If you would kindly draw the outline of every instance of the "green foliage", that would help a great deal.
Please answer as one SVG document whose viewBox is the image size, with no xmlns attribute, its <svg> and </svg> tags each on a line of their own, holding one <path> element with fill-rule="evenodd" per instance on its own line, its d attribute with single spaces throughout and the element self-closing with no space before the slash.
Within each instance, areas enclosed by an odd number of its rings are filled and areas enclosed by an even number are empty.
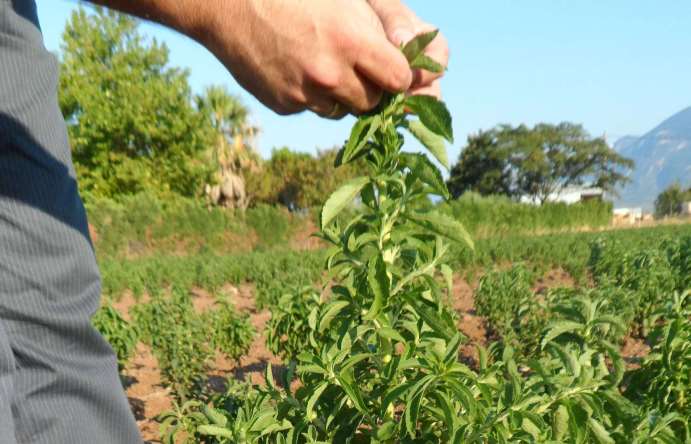
<svg viewBox="0 0 691 444">
<path fill-rule="evenodd" d="M 476 236 L 487 237 L 537 233 L 548 231 L 566 231 L 587 228 L 607 227 L 611 222 L 612 212 L 612 204 L 607 202 L 593 201 L 578 203 L 569 205 L 564 203 L 546 203 L 540 206 L 516 202 L 504 196 L 497 195 L 484 197 L 469 191 L 459 198 L 439 205 L 439 210 L 451 215 L 462 223 Z"/>
<path fill-rule="evenodd" d="M 165 380 L 178 398 L 184 401 L 201 393 L 208 362 L 214 354 L 208 340 L 210 334 L 209 325 L 204 317 L 195 312 L 188 292 L 174 287 L 170 296 L 159 294 L 153 296 L 151 301 L 134 307 L 134 318 L 142 333 L 142 339 L 151 346 Z"/>
<path fill-rule="evenodd" d="M 650 340 L 655 344 L 653 350 L 645 359 L 641 367 L 631 373 L 626 388 L 626 396 L 650 409 L 655 409 L 665 414 L 676 413 L 686 420 L 685 436 L 690 437 L 688 426 L 691 415 L 691 399 L 688 394 L 691 384 L 691 308 L 691 292 L 676 293 L 662 310 L 661 317 L 666 322 L 657 326 L 650 336 Z"/>
<path fill-rule="evenodd" d="M 655 216 L 659 218 L 669 216 L 673 216 L 681 214 L 681 208 L 683 203 L 687 202 L 691 202 L 691 186 L 685 191 L 680 184 L 677 182 L 671 185 L 659 194 L 655 201 Z"/>
<path fill-rule="evenodd" d="M 277 207 L 262 204 L 250 209 L 245 212 L 245 223 L 258 235 L 258 246 L 261 248 L 270 248 L 282 245 L 286 245 L 295 227 L 290 217 L 284 209 Z"/>
<path fill-rule="evenodd" d="M 532 355 L 538 350 L 539 346 L 540 335 L 547 322 L 546 308 L 534 295 L 532 289 L 534 278 L 524 266 L 517 265 L 506 271 L 500 271 L 488 272 L 481 278 L 475 294 L 475 306 L 478 314 L 487 319 L 491 328 L 495 330 L 506 345 L 518 350 L 523 354 Z"/>
<path fill-rule="evenodd" d="M 460 363 L 457 355 L 463 339 L 456 331 L 455 320 L 443 303 L 444 289 L 439 280 L 449 280 L 447 239 L 462 243 L 468 236 L 458 221 L 433 211 L 420 211 L 413 203 L 438 189 L 437 178 L 424 163 L 408 161 L 402 153 L 403 139 L 396 129 L 407 127 L 405 109 L 426 106 L 422 121 L 432 133 L 449 136 L 446 114 L 435 111 L 440 105 L 420 105 L 433 99 L 415 100 L 410 108 L 404 96 L 388 97 L 378 111 L 360 118 L 339 157 L 341 163 L 360 158 L 368 165 L 367 175 L 342 185 L 326 202 L 322 211 L 322 237 L 331 244 L 326 263 L 331 292 L 326 298 L 310 290 L 301 290 L 292 305 L 285 299 L 286 310 L 277 318 L 285 321 L 274 335 L 279 346 L 293 355 L 299 345 L 305 349 L 297 355 L 297 368 L 289 367 L 279 388 L 267 366 L 266 385 L 234 399 L 229 406 L 217 400 L 205 412 L 206 422 L 193 431 L 215 442 L 294 443 L 362 442 L 367 443 L 476 442 L 562 442 L 575 443 L 682 442 L 675 433 L 675 417 L 652 421 L 650 412 L 642 411 L 621 395 L 617 385 L 622 375 L 622 359 L 607 340 L 621 333 L 621 320 L 607 313 L 610 307 L 605 300 L 585 298 L 549 306 L 550 326 L 539 345 L 542 350 L 531 359 L 520 361 L 510 346 L 480 351 L 479 366 L 475 371 Z M 356 197 L 362 202 L 362 211 L 351 220 L 339 220 L 337 216 Z M 280 341 L 289 328 L 300 325 L 310 343 Z M 415 60 L 428 36 L 421 36 L 417 45 L 408 45 L 409 60 Z M 297 323 L 308 311 L 307 324 Z"/>
<path fill-rule="evenodd" d="M 286 247 L 297 224 L 305 224 L 306 218 L 290 214 L 281 208 L 262 205 L 243 211 L 214 207 L 209 208 L 196 200 L 180 197 L 160 198 L 149 192 L 121 198 L 117 200 L 107 199 L 94 199 L 86 204 L 90 222 L 96 233 L 95 248 L 100 259 L 124 257 L 135 257 L 150 256 L 160 252 L 189 254 L 210 252 L 227 254 L 257 249 L 273 249 Z"/>
<path fill-rule="evenodd" d="M 210 142 L 210 128 L 204 116 L 193 107 L 187 72 L 168 66 L 168 48 L 156 41 L 149 41 L 140 34 L 135 19 L 99 8 L 91 15 L 81 8 L 71 14 L 63 35 L 60 87 L 60 107 L 68 123 L 68 130 L 81 188 L 87 201 L 99 197 L 116 197 L 151 190 L 157 194 L 177 193 L 188 196 L 198 195 L 210 174 L 209 162 L 203 161 L 203 154 Z"/>
<path fill-rule="evenodd" d="M 457 164 L 452 167 L 447 184 L 452 195 L 457 198 L 470 191 L 476 192 L 483 196 L 496 195 L 511 196 L 515 193 L 512 182 L 511 169 L 507 167 L 509 153 L 496 143 L 494 130 L 488 131 L 479 131 L 478 134 L 469 136 L 466 147 L 462 150 Z"/>
<path fill-rule="evenodd" d="M 286 147 L 278 150 L 274 150 L 270 159 L 264 163 L 261 172 L 247 177 L 247 187 L 253 203 L 280 204 L 293 211 L 310 208 L 321 204 L 335 189 L 339 183 L 355 176 L 356 169 L 353 165 L 345 168 L 333 169 L 337 153 L 335 150 L 320 151 L 314 156 L 310 154 L 291 151 Z"/>
<path fill-rule="evenodd" d="M 504 194 L 512 197 L 527 196 L 540 203 L 545 203 L 550 195 L 557 193 L 569 186 L 581 185 L 587 182 L 606 191 L 613 192 L 619 184 L 626 183 L 629 179 L 619 170 L 633 168 L 633 162 L 612 150 L 603 138 L 593 138 L 579 125 L 564 122 L 558 125 L 539 124 L 531 129 L 523 125 L 516 127 L 505 125 L 469 137 L 467 146 L 461 153 L 458 165 L 452 169 L 449 184 L 453 195 L 457 197 L 468 191 L 475 191 L 484 194 Z"/>
<path fill-rule="evenodd" d="M 645 249 L 626 247 L 615 242 L 600 239 L 592 243 L 590 265 L 593 276 L 599 286 L 613 286 L 631 291 L 626 306 L 622 307 L 621 315 L 632 318 L 644 337 L 655 322 L 654 313 L 659 309 L 669 295 L 679 288 L 675 288 L 677 281 L 674 270 L 670 265 L 662 249 Z"/>
<path fill-rule="evenodd" d="M 225 301 L 219 301 L 216 307 L 206 312 L 203 316 L 211 334 L 209 341 L 211 348 L 218 350 L 224 354 L 229 358 L 234 360 L 239 363 L 241 357 L 247 354 L 253 340 L 256 335 L 256 331 L 250 322 L 247 314 L 242 315 L 237 312 L 233 305 Z"/>
<path fill-rule="evenodd" d="M 317 312 L 312 316 L 312 312 L 317 310 L 321 302 L 321 298 L 310 286 L 299 292 L 293 293 L 287 293 L 280 298 L 277 303 L 270 306 L 271 316 L 266 329 L 266 341 L 268 349 L 273 353 L 287 361 L 296 360 L 298 355 L 311 347 L 310 336 L 314 329 L 309 324 L 314 322 Z"/>
<path fill-rule="evenodd" d="M 117 358 L 119 370 L 122 370 L 130 359 L 134 354 L 139 338 L 139 332 L 137 328 L 126 321 L 116 309 L 109 302 L 105 302 L 96 313 L 92 319 L 92 323 L 96 329 L 100 332 L 113 349 Z"/>
</svg>

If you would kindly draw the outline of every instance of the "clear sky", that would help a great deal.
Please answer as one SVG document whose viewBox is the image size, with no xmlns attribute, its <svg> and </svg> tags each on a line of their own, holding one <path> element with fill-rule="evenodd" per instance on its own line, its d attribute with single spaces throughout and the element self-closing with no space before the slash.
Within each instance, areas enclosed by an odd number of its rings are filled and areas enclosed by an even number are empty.
<svg viewBox="0 0 691 444">
<path fill-rule="evenodd" d="M 408 4 L 448 36 L 452 52 L 452 61 L 444 84 L 445 98 L 455 119 L 456 144 L 450 149 L 450 157 L 456 158 L 468 134 L 501 123 L 525 123 L 570 121 L 581 123 L 594 135 L 607 134 L 611 142 L 625 134 L 642 135 L 667 117 L 691 105 L 691 0 L 408 0 Z M 283 146 L 306 151 L 338 145 L 346 138 L 353 120 L 329 122 L 307 114 L 288 117 L 278 117 L 240 89 L 220 63 L 201 47 L 185 38 L 158 26 L 146 25 L 143 32 L 166 42 L 170 48 L 172 64 L 190 68 L 192 85 L 196 92 L 211 84 L 222 84 L 243 97 L 264 132 L 258 144 L 263 155 L 268 155 L 273 147 Z M 60 35 L 71 10 L 78 6 L 75 0 L 37 0 L 47 48 L 57 51 L 60 45 Z"/>
</svg>

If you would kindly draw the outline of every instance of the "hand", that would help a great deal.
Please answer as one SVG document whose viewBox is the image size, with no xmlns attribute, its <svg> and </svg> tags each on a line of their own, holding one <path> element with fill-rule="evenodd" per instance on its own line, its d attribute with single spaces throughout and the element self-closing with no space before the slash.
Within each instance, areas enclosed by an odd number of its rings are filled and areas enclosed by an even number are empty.
<svg viewBox="0 0 691 444">
<path fill-rule="evenodd" d="M 379 105 L 383 91 L 398 92 L 409 90 L 413 75 L 401 51 L 388 39 L 380 20 L 367 2 L 359 0 L 241 0 L 233 1 L 215 0 L 212 7 L 214 14 L 207 32 L 198 37 L 228 68 L 240 84 L 267 106 L 280 114 L 296 113 L 308 109 L 324 117 L 339 118 L 350 112 L 363 113 Z"/>
<path fill-rule="evenodd" d="M 398 46 L 406 43 L 419 34 L 435 30 L 435 27 L 420 20 L 416 15 L 399 0 L 368 0 L 371 6 L 379 17 L 390 40 Z M 418 70 L 414 71 L 414 79 L 409 92 L 410 94 L 425 95 L 431 95 L 441 99 L 441 90 L 440 79 L 443 74 L 436 74 L 425 71 Z M 430 45 L 426 50 L 426 54 L 444 66 L 448 67 L 449 55 L 448 41 L 440 34 Z"/>
</svg>

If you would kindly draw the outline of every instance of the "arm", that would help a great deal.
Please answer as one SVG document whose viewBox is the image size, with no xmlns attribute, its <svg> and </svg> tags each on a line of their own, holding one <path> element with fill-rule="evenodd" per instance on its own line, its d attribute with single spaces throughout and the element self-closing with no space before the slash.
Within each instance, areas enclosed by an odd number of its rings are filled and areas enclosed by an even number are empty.
<svg viewBox="0 0 691 444">
<path fill-rule="evenodd" d="M 368 111 L 377 105 L 384 91 L 408 91 L 415 80 L 414 88 L 429 87 L 436 78 L 415 79 L 398 47 L 398 42 L 391 39 L 393 28 L 398 27 L 397 17 L 404 16 L 408 20 L 410 37 L 421 30 L 410 18 L 415 16 L 397 0 L 363 1 L 355 0 L 91 0 L 96 3 L 171 27 L 203 44 L 224 64 L 239 83 L 268 107 L 281 114 L 289 114 L 309 109 L 323 116 L 338 118 L 350 111 L 358 113 Z"/>
</svg>

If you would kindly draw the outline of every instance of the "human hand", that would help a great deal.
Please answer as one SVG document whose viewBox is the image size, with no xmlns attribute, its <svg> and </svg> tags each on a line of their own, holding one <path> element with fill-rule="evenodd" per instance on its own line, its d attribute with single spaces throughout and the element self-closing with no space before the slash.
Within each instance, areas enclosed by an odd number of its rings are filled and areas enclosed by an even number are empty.
<svg viewBox="0 0 691 444">
<path fill-rule="evenodd" d="M 280 114 L 290 114 L 309 109 L 322 116 L 339 119 L 349 112 L 360 113 L 368 111 L 377 106 L 384 91 L 399 92 L 408 90 L 413 80 L 413 74 L 399 48 L 388 39 L 381 21 L 367 2 L 348 0 L 237 0 L 232 2 L 215 0 L 212 8 L 215 12 L 207 31 L 199 38 L 225 65 L 240 84 L 267 106 Z"/>
<path fill-rule="evenodd" d="M 419 34 L 436 30 L 434 26 L 424 22 L 412 11 L 399 0 L 368 0 L 371 6 L 381 21 L 389 39 L 397 46 L 407 43 Z M 440 80 L 444 73 L 436 73 L 420 70 L 415 70 L 413 80 L 409 93 L 416 95 L 429 95 L 441 98 L 441 89 Z M 449 61 L 449 49 L 447 40 L 440 34 L 426 49 L 426 54 L 446 68 Z"/>
</svg>

